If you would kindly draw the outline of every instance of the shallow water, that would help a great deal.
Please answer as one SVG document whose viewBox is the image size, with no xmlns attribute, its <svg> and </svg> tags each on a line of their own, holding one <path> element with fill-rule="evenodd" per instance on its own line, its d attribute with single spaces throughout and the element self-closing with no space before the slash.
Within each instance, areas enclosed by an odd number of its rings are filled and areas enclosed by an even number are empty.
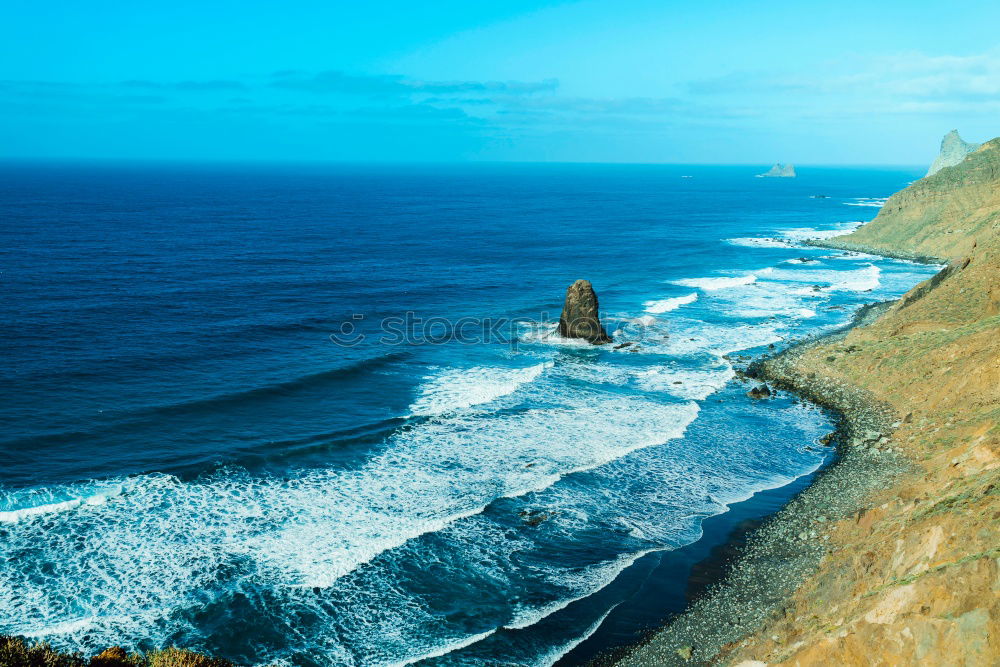
<svg viewBox="0 0 1000 667">
<path fill-rule="evenodd" d="M 801 246 L 802 239 L 845 231 L 876 214 L 879 202 L 917 176 L 917 170 L 803 169 L 798 179 L 754 179 L 755 168 L 564 165 L 429 167 L 102 165 L 21 165 L 0 168 L 3 376 L 0 386 L 0 630 L 43 638 L 65 648 L 183 644 L 256 665 L 551 664 L 605 624 L 625 624 L 619 574 L 641 558 L 698 541 L 702 521 L 760 490 L 781 486 L 819 467 L 826 454 L 812 443 L 830 427 L 822 412 L 788 401 L 750 402 L 723 354 L 752 352 L 841 325 L 860 303 L 897 296 L 934 270 L 928 266 Z M 558 339 L 553 330 L 566 286 L 581 276 L 592 280 L 618 345 L 596 348 Z"/>
</svg>

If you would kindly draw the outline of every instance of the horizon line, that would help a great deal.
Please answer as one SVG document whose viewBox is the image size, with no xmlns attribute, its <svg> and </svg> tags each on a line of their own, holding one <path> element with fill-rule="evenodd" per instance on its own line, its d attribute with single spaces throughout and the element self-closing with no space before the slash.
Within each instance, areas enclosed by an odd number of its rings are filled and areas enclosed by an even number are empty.
<svg viewBox="0 0 1000 667">
<path fill-rule="evenodd" d="M 236 165 L 259 166 L 276 165 L 343 166 L 354 165 L 377 166 L 411 166 L 432 165 L 441 166 L 464 165 L 479 165 L 626 166 L 723 167 L 765 167 L 776 164 L 772 161 L 750 162 L 660 162 L 548 160 L 409 160 L 403 159 L 383 160 L 305 158 L 227 158 L 141 157 L 65 156 L 52 157 L 41 156 L 0 156 L 0 164 L 71 164 L 88 163 L 111 164 L 117 163 L 189 165 Z M 876 168 L 926 169 L 928 164 L 880 162 L 867 163 L 863 162 L 780 162 L 793 165 L 797 168 L 857 167 Z"/>
</svg>

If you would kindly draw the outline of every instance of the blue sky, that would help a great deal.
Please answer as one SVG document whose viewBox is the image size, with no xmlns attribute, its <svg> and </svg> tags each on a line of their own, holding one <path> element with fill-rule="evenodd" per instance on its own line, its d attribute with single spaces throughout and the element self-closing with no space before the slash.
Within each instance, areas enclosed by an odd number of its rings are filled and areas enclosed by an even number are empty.
<svg viewBox="0 0 1000 667">
<path fill-rule="evenodd" d="M 510 0 L 326 2 L 64 1 L 5 0 L 0 32 L 0 158 L 116 158 L 254 160 L 454 161 L 471 160 L 699 163 L 923 164 L 932 159 L 941 135 L 957 127 L 968 141 L 981 141 L 1000 134 L 1000 2 L 880 2 L 592 0 L 556 2 Z"/>
</svg>

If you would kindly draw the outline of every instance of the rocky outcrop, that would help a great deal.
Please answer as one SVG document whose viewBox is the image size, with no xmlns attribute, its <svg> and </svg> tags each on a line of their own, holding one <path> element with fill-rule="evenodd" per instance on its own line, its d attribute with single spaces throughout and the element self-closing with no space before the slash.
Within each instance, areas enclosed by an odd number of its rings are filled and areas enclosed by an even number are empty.
<svg viewBox="0 0 1000 667">
<path fill-rule="evenodd" d="M 943 137 L 939 154 L 935 159 L 927 172 L 926 176 L 931 176 L 944 168 L 956 165 L 962 162 L 968 154 L 976 150 L 982 144 L 970 143 L 962 140 L 957 130 L 952 130 Z"/>
<path fill-rule="evenodd" d="M 565 301 L 559 324 L 559 335 L 565 338 L 571 338 L 582 339 L 597 345 L 612 342 L 611 338 L 600 323 L 599 314 L 599 303 L 595 292 L 590 282 L 586 280 L 577 280 L 567 290 Z"/>
<path fill-rule="evenodd" d="M 762 174 L 757 175 L 758 178 L 772 177 L 785 178 L 795 178 L 796 176 L 794 165 L 788 164 L 776 163 L 770 170 Z"/>
</svg>

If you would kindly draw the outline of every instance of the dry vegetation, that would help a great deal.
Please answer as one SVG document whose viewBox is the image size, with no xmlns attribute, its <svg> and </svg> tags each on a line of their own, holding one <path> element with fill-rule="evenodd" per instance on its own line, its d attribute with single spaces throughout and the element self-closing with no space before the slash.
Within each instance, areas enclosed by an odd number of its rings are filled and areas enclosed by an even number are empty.
<svg viewBox="0 0 1000 667">
<path fill-rule="evenodd" d="M 0 666 L 5 667 L 232 667 L 232 662 L 223 659 L 211 658 L 187 650 L 172 648 L 141 654 L 129 654 L 121 647 L 112 647 L 88 659 L 81 655 L 59 652 L 44 643 L 30 643 L 19 637 L 0 636 Z"/>
<path fill-rule="evenodd" d="M 797 360 L 798 371 L 807 377 L 831 378 L 864 388 L 893 407 L 902 422 L 889 443 L 914 463 L 914 471 L 870 499 L 865 511 L 823 527 L 832 547 L 816 573 L 802 585 L 779 617 L 772 618 L 761 631 L 729 648 L 727 664 L 848 665 L 1000 665 L 1000 140 L 992 140 L 963 163 L 918 182 L 892 198 L 875 221 L 834 245 L 936 256 L 950 260 L 950 271 L 915 288 L 874 324 L 851 331 L 845 339 L 813 347 Z"/>
</svg>

